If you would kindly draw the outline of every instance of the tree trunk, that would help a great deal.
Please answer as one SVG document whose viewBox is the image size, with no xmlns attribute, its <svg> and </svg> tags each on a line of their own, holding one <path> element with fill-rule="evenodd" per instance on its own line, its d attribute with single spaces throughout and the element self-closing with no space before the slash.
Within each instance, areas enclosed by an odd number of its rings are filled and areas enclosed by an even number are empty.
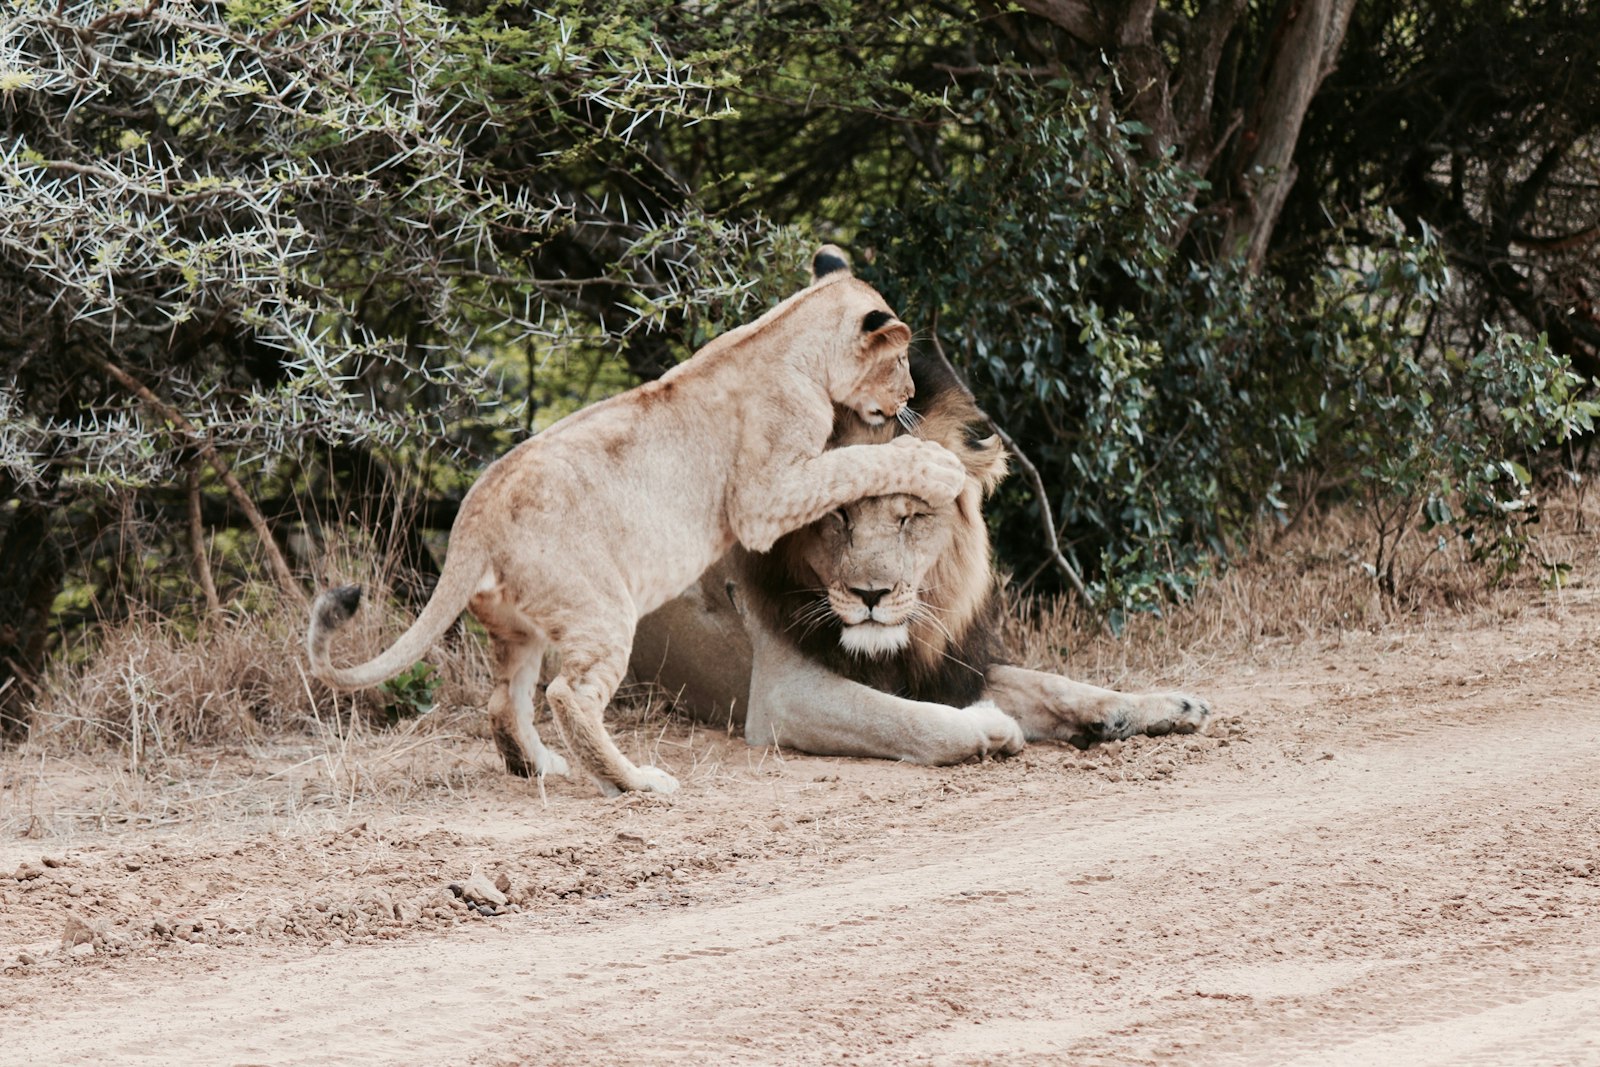
<svg viewBox="0 0 1600 1067">
<path fill-rule="evenodd" d="M 1292 160 L 1304 117 L 1319 86 L 1332 69 L 1354 8 L 1354 0 L 1286 0 L 1266 56 L 1266 76 L 1240 138 L 1241 148 L 1236 169 L 1235 206 L 1223 248 L 1243 258 L 1252 272 L 1259 270 L 1265 258 L 1268 243 L 1298 172 Z"/>
<path fill-rule="evenodd" d="M 0 738 L 16 739 L 28 729 L 27 705 L 35 697 L 49 633 L 50 611 L 65 575 L 60 553 L 50 538 L 50 511 L 36 504 L 20 503 L 0 538 Z"/>
</svg>

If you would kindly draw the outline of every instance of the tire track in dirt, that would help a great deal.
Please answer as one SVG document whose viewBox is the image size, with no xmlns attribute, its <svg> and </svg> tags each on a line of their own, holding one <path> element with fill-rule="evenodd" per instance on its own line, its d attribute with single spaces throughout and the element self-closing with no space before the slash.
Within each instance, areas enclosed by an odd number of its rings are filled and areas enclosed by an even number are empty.
<svg viewBox="0 0 1600 1067">
<path fill-rule="evenodd" d="M 143 972 L 118 991 L 42 1005 L 3 1019 L 8 1055 L 57 1062 L 597 1061 L 672 1062 L 692 1055 L 724 1062 L 1180 1062 L 1200 1064 L 1493 1062 L 1514 1049 L 1518 1062 L 1599 1063 L 1595 1017 L 1600 949 L 1591 927 L 1600 899 L 1594 815 L 1600 731 L 1588 694 L 1574 686 L 1490 715 L 1479 706 L 1383 737 L 1352 738 L 1335 759 L 1286 764 L 1272 780 L 1220 773 L 1155 792 L 1134 787 L 1018 815 L 997 813 L 983 794 L 951 800 L 935 827 L 885 833 L 874 860 L 850 859 L 813 886 L 749 885 L 751 869 L 726 878 L 719 902 L 680 909 L 601 903 L 582 915 L 523 915 L 429 942 L 333 950 L 309 959 L 242 960 L 238 953 L 199 952 L 212 974 Z M 1529 839 L 1505 840 L 1501 827 L 1533 827 Z"/>
</svg>

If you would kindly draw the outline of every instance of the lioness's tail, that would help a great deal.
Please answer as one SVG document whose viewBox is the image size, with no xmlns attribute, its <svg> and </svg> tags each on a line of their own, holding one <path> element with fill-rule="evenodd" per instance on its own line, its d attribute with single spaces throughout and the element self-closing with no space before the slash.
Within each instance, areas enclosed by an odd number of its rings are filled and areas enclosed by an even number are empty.
<svg viewBox="0 0 1600 1067">
<path fill-rule="evenodd" d="M 360 689 L 384 682 L 416 663 L 461 614 L 483 574 L 483 563 L 468 553 L 460 552 L 449 555 L 434 593 L 412 625 L 395 643 L 370 661 L 348 668 L 335 667 L 328 656 L 332 635 L 353 616 L 361 600 L 362 586 L 354 585 L 327 590 L 318 595 L 312 606 L 306 646 L 314 676 L 337 689 Z"/>
</svg>

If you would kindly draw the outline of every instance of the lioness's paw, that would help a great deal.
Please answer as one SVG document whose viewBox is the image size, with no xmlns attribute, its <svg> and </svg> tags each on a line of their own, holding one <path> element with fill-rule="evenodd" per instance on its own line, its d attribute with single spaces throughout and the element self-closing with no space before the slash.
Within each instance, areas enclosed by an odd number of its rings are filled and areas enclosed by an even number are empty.
<svg viewBox="0 0 1600 1067">
<path fill-rule="evenodd" d="M 565 757 L 542 747 L 529 754 L 511 731 L 495 728 L 494 739 L 508 773 L 521 778 L 541 778 L 549 774 L 570 777 L 570 769 Z"/>
<path fill-rule="evenodd" d="M 1020 724 L 990 701 L 981 701 L 962 710 L 972 717 L 980 733 L 980 747 L 976 755 L 1015 755 L 1025 747 L 1026 741 Z"/>
<path fill-rule="evenodd" d="M 909 491 L 934 506 L 941 506 L 954 500 L 966 483 L 966 469 L 955 454 L 937 443 L 909 436 L 903 436 L 893 440 L 890 444 L 913 453 L 908 468 L 914 484 Z"/>
<path fill-rule="evenodd" d="M 549 774 L 553 774 L 563 777 L 570 777 L 570 768 L 566 758 L 548 749 L 544 749 L 535 755 L 534 762 L 535 775 L 541 778 Z"/>
<path fill-rule="evenodd" d="M 639 786 L 640 791 L 668 794 L 678 791 L 679 783 L 672 775 L 658 768 L 651 766 L 642 766 L 637 768 L 641 782 Z"/>
<path fill-rule="evenodd" d="M 1179 692 L 1147 695 L 1141 698 L 1142 732 L 1151 735 L 1159 735 L 1171 733 L 1185 734 L 1203 731 L 1208 723 L 1212 713 L 1207 703 L 1196 697 Z"/>
</svg>

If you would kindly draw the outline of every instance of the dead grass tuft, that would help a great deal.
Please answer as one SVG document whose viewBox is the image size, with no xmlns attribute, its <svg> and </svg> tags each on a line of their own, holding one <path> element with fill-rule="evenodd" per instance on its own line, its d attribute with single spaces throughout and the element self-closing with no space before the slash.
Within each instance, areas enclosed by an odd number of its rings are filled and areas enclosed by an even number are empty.
<svg viewBox="0 0 1600 1067">
<path fill-rule="evenodd" d="M 336 694 L 309 676 L 302 646 L 307 622 L 301 609 L 272 592 L 256 590 L 254 596 L 237 596 L 234 607 L 196 623 L 135 613 L 127 620 L 97 628 L 82 646 L 58 658 L 31 713 L 30 749 L 83 751 L 103 745 L 126 749 L 134 766 L 147 756 L 171 755 L 189 743 L 246 740 L 289 729 L 314 733 L 396 724 L 417 713 L 394 688 L 377 687 L 359 694 Z M 361 551 L 362 538 L 336 543 L 329 551 L 325 570 L 368 588 L 363 608 L 335 640 L 336 657 L 347 663 L 368 658 L 387 646 L 412 619 L 414 609 L 394 601 L 392 567 L 381 555 Z M 481 707 L 487 693 L 488 669 L 482 642 L 459 627 L 426 656 L 436 675 L 430 685 L 436 712 L 423 716 L 421 723 L 441 722 L 453 708 Z"/>
<path fill-rule="evenodd" d="M 1591 532 L 1600 527 L 1600 509 L 1582 493 L 1557 494 L 1546 506 L 1534 555 L 1520 572 L 1498 586 L 1491 586 L 1482 567 L 1459 541 L 1440 546 L 1419 534 L 1402 543 L 1399 573 L 1404 579 L 1396 598 L 1385 598 L 1363 560 L 1366 532 L 1357 513 L 1338 509 L 1290 532 L 1264 531 L 1241 557 L 1202 587 L 1193 599 L 1162 614 L 1132 616 L 1119 636 L 1108 634 L 1096 617 L 1068 598 L 1035 597 L 1006 605 L 1007 643 L 1023 663 L 1109 684 L 1172 682 L 1242 656 L 1268 660 L 1290 645 L 1336 639 L 1344 633 L 1425 629 L 1447 621 L 1503 620 L 1535 606 L 1560 611 L 1567 592 L 1600 582 L 1600 545 Z M 1552 565 L 1570 566 L 1562 581 L 1551 580 Z"/>
</svg>

